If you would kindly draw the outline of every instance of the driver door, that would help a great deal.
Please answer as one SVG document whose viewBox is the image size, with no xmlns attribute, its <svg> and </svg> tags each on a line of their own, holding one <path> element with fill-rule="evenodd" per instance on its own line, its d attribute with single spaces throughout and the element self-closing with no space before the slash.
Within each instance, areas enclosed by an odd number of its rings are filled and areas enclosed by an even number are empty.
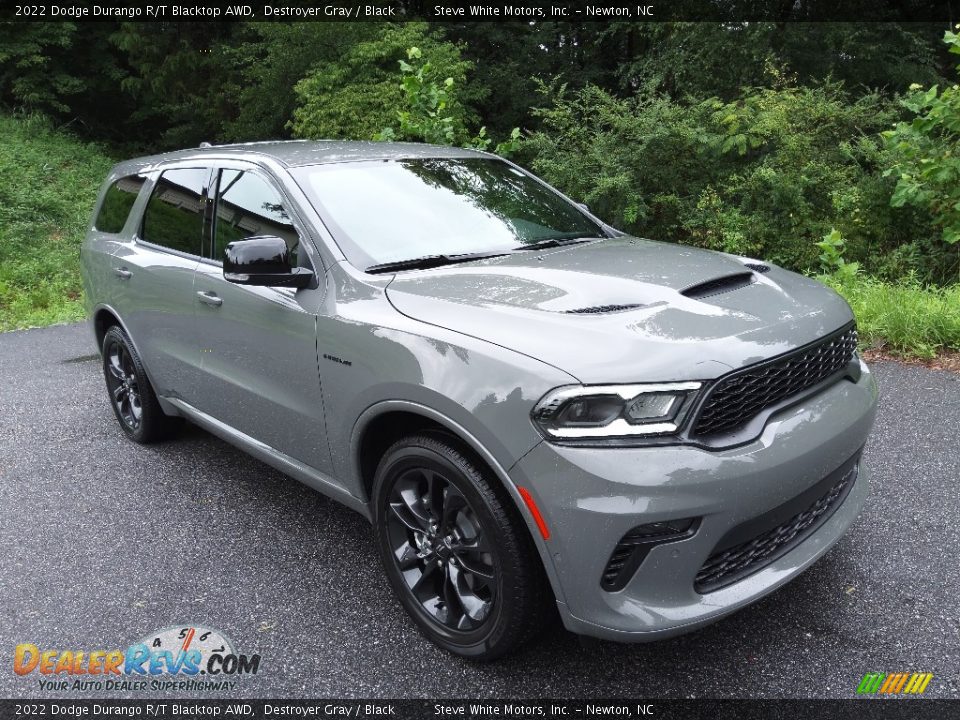
<svg viewBox="0 0 960 720">
<path fill-rule="evenodd" d="M 196 397 L 199 410 L 280 452 L 325 473 L 330 473 L 330 455 L 327 442 L 316 347 L 317 313 L 325 291 L 323 270 L 318 255 L 307 247 L 310 241 L 294 218 L 293 210 L 274 179 L 259 167 L 232 162 L 214 169 L 214 212 L 205 254 L 197 269 L 194 288 L 196 328 L 200 344 L 201 384 Z M 305 289 L 260 287 L 234 284 L 224 280 L 222 268 L 223 250 L 229 242 L 259 235 L 274 235 L 284 238 L 302 266 L 314 268 L 317 282 Z"/>
</svg>

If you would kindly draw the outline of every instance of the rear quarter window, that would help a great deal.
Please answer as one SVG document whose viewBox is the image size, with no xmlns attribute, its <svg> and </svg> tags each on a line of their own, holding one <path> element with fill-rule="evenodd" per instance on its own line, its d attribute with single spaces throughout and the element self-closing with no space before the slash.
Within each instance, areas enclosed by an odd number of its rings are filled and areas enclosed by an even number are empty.
<svg viewBox="0 0 960 720">
<path fill-rule="evenodd" d="M 204 217 L 208 191 L 209 170 L 205 168 L 188 168 L 164 171 L 156 183 L 144 213 L 141 231 L 142 239 L 153 244 L 192 255 L 200 255 L 204 229 Z"/>
<path fill-rule="evenodd" d="M 125 225 L 131 210 L 144 183 L 145 178 L 139 175 L 132 175 L 121 178 L 113 183 L 107 190 L 94 223 L 95 230 L 107 233 L 119 233 Z"/>
</svg>

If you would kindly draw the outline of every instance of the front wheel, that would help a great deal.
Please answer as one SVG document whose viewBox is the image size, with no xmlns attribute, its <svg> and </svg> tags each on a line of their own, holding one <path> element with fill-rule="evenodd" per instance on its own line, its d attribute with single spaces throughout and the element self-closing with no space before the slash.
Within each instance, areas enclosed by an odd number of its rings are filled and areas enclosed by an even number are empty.
<svg viewBox="0 0 960 720">
<path fill-rule="evenodd" d="M 149 443 L 169 436 L 179 427 L 182 419 L 167 416 L 161 408 L 138 355 L 125 332 L 118 326 L 112 326 L 105 334 L 102 347 L 103 371 L 112 408 L 120 426 L 131 440 L 140 443 Z"/>
<path fill-rule="evenodd" d="M 381 558 L 391 584 L 401 603 L 423 632 L 434 643 L 461 656 L 477 660 L 491 660 L 513 650 L 536 633 L 551 614 L 546 581 L 533 542 L 513 502 L 483 467 L 446 436 L 418 435 L 400 440 L 385 453 L 376 472 L 373 491 L 375 529 Z"/>
</svg>

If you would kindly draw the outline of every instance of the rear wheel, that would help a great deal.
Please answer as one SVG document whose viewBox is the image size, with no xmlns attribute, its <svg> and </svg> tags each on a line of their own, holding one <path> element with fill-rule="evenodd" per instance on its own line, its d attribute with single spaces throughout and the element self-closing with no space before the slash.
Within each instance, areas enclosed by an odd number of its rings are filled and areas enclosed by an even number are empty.
<svg viewBox="0 0 960 720">
<path fill-rule="evenodd" d="M 103 369 L 112 409 L 121 427 L 130 439 L 139 443 L 150 443 L 170 436 L 182 423 L 181 419 L 166 415 L 161 408 L 145 372 L 141 361 L 127 335 L 119 326 L 112 326 L 105 334 L 102 349 Z"/>
<path fill-rule="evenodd" d="M 511 651 L 534 635 L 552 613 L 544 574 L 528 531 L 514 504 L 485 468 L 446 436 L 418 435 L 398 441 L 383 456 L 374 479 L 375 528 L 381 557 L 389 580 L 403 606 L 430 640 L 459 655 L 478 660 L 490 660 Z"/>
</svg>

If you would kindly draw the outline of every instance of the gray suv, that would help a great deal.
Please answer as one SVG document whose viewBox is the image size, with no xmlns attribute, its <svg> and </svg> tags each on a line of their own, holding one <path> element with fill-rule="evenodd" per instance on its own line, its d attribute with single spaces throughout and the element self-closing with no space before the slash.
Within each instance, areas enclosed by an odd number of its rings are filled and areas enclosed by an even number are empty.
<svg viewBox="0 0 960 720">
<path fill-rule="evenodd" d="M 82 251 L 85 290 L 110 400 L 122 431 L 141 444 L 167 437 L 185 418 L 370 519 L 387 577 L 404 609 L 432 641 L 467 658 L 492 659 L 524 643 L 557 613 L 574 633 L 622 641 L 648 641 L 690 631 L 743 607 L 789 581 L 826 552 L 853 522 L 869 489 L 860 456 L 874 419 L 878 389 L 859 355 L 853 315 L 840 296 L 812 280 L 756 260 L 626 236 L 514 164 L 485 153 L 430 145 L 329 142 L 260 143 L 202 148 L 122 162 L 105 181 Z"/>
</svg>

